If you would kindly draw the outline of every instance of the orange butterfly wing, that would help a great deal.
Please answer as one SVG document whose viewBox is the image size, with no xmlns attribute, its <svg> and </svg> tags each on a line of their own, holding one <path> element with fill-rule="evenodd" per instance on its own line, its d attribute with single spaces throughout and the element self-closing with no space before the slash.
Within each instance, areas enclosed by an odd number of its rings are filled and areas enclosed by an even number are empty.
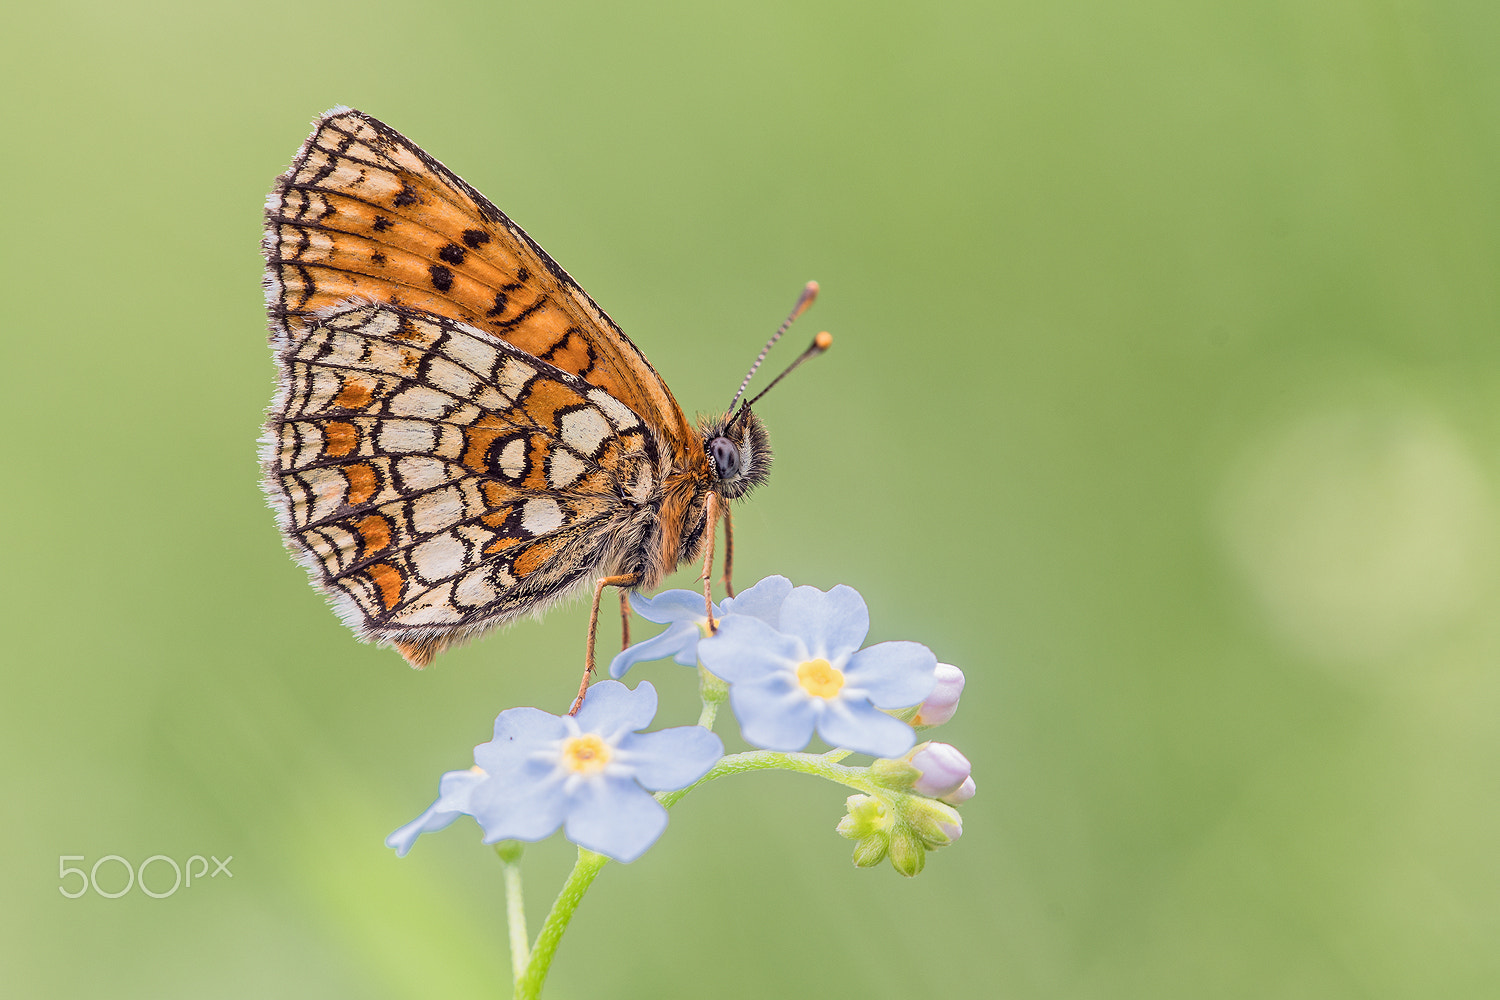
<svg viewBox="0 0 1500 1000">
<path fill-rule="evenodd" d="M 594 579 L 610 577 L 647 588 L 705 548 L 724 498 L 737 498 L 764 479 L 770 458 L 763 428 L 746 406 L 695 429 L 646 358 L 567 274 L 499 209 L 428 154 L 384 124 L 349 108 L 324 114 L 266 201 L 265 291 L 281 384 L 262 438 L 265 486 L 289 546 L 360 637 L 393 644 L 417 667 L 452 643 L 546 607 Z M 710 461 L 707 441 L 733 438 L 746 464 Z"/>
<path fill-rule="evenodd" d="M 657 450 L 638 416 L 606 392 L 458 321 L 382 303 L 348 303 L 322 311 L 279 354 L 284 386 L 272 408 L 266 444 L 267 483 L 284 535 L 347 623 L 363 638 L 394 642 L 413 664 L 422 665 L 450 642 L 546 607 L 600 568 L 633 557 L 628 543 L 649 533 L 655 514 L 641 506 L 659 486 Z"/>
<path fill-rule="evenodd" d="M 265 289 L 281 382 L 264 437 L 265 483 L 288 543 L 360 637 L 393 643 L 413 665 L 422 666 L 448 644 L 546 607 L 597 575 L 632 574 L 649 587 L 702 544 L 709 466 L 702 441 L 651 364 L 565 271 L 487 199 L 398 132 L 358 111 L 339 107 L 324 115 L 266 201 Z"/>
<path fill-rule="evenodd" d="M 679 468 L 697 465 L 698 437 L 671 392 L 644 356 L 569 275 L 491 202 L 424 151 L 386 124 L 352 109 L 337 108 L 324 115 L 266 201 L 266 300 L 276 343 L 281 347 L 318 312 L 354 297 L 418 309 L 465 322 L 602 389 L 634 410 L 656 432 Z"/>
</svg>

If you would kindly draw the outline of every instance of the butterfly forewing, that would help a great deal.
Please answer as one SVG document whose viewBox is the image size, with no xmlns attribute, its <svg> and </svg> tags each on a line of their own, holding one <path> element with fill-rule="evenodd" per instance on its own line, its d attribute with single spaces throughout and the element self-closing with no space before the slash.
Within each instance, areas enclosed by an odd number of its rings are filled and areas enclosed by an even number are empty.
<svg viewBox="0 0 1500 1000">
<path fill-rule="evenodd" d="M 283 339 L 319 311 L 356 297 L 419 309 L 461 320 L 631 403 L 675 452 L 690 446 L 694 433 L 668 389 L 641 353 L 555 262 L 482 195 L 393 129 L 356 111 L 339 108 L 323 117 L 268 200 L 266 237 L 268 305 L 275 333 Z"/>
</svg>

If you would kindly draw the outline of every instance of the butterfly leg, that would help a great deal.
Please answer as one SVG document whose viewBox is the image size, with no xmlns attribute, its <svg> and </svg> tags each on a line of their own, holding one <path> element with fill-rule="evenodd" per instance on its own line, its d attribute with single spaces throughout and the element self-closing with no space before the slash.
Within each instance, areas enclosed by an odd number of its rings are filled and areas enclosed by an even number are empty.
<svg viewBox="0 0 1500 1000">
<path fill-rule="evenodd" d="M 722 513 L 725 531 L 725 543 L 724 566 L 722 582 L 727 597 L 735 597 L 731 581 L 732 574 L 733 540 L 732 518 L 730 509 L 726 503 Z"/>
<path fill-rule="evenodd" d="M 717 521 L 720 513 L 718 495 L 709 491 L 706 500 L 706 539 L 704 567 L 700 578 L 703 582 L 708 633 L 712 636 L 717 630 L 717 623 L 714 618 L 712 603 L 712 568 Z"/>
<path fill-rule="evenodd" d="M 628 590 L 622 587 L 619 592 L 620 598 L 620 608 L 622 628 L 622 649 L 630 647 L 630 620 L 629 616 L 630 610 L 628 599 Z"/>
<path fill-rule="evenodd" d="M 585 666 L 578 693 L 569 711 L 569 715 L 575 715 L 581 706 L 592 676 L 595 672 L 595 648 L 599 613 L 602 591 L 607 586 L 627 588 L 633 585 L 638 579 L 637 574 L 622 574 L 600 578 L 595 585 L 588 628 Z"/>
</svg>

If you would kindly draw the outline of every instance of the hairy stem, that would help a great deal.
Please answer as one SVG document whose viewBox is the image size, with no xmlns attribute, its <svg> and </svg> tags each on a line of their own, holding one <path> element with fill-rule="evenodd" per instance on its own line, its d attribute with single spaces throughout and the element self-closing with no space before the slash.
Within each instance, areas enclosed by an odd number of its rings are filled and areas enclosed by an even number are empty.
<svg viewBox="0 0 1500 1000">
<path fill-rule="evenodd" d="M 502 867 L 506 898 L 506 907 L 512 975 L 517 986 L 530 958 L 520 864 L 523 849 L 521 843 L 514 841 L 505 841 L 496 845 L 496 851 L 502 863 Z"/>
<path fill-rule="evenodd" d="M 727 775 L 762 770 L 784 770 L 814 775 L 862 792 L 876 793 L 880 790 L 869 778 L 867 768 L 850 767 L 840 763 L 851 751 L 835 750 L 825 754 L 787 753 L 768 751 L 750 751 L 722 757 L 697 783 L 678 791 L 656 793 L 656 798 L 669 808 L 694 789 L 708 782 Z M 515 979 L 515 1000 L 537 1000 L 559 943 L 584 895 L 608 859 L 602 855 L 580 848 L 575 865 L 543 923 L 523 970 Z M 516 927 L 521 927 L 522 947 L 524 955 L 524 917 L 520 912 L 519 872 L 514 897 L 516 919 L 512 921 L 512 956 L 516 962 Z M 703 716 L 699 724 L 710 728 L 723 697 L 713 698 L 705 692 Z M 509 864 L 507 870 L 507 899 L 511 903 Z"/>
<path fill-rule="evenodd" d="M 761 750 L 744 752 L 725 756 L 698 781 L 684 789 L 657 794 L 657 798 L 668 808 L 699 786 L 727 775 L 760 770 L 785 770 L 818 776 L 859 791 L 874 794 L 879 790 L 869 778 L 867 768 L 848 767 L 837 762 L 850 755 L 850 751 L 836 750 L 826 754 L 788 753 Z"/>
<path fill-rule="evenodd" d="M 601 855 L 579 847 L 577 860 L 542 925 L 522 975 L 516 977 L 515 1000 L 537 1000 L 558 946 L 583 896 L 608 859 Z"/>
</svg>

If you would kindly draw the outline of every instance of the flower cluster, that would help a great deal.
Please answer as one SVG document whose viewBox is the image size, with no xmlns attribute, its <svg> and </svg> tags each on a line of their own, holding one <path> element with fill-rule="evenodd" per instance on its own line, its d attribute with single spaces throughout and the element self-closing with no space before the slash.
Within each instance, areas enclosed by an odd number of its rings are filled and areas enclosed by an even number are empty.
<svg viewBox="0 0 1500 1000">
<path fill-rule="evenodd" d="M 936 658 L 928 648 L 914 642 L 887 642 L 859 649 L 869 630 L 869 612 L 858 592 L 842 584 L 825 593 L 809 586 L 794 588 L 785 577 L 772 576 L 725 603 L 717 612 L 718 632 L 708 636 L 703 597 L 687 590 L 668 591 L 652 599 L 631 601 L 639 615 L 669 625 L 665 632 L 621 653 L 611 664 L 611 676 L 619 677 L 641 659 L 670 657 L 687 666 L 697 662 L 730 685 L 730 700 L 746 741 L 770 750 L 795 751 L 805 748 L 815 732 L 832 746 L 879 756 L 898 756 L 916 742 L 911 726 L 881 711 L 916 706 L 934 690 Z"/>
<path fill-rule="evenodd" d="M 475 818 L 485 832 L 485 844 L 507 839 L 537 841 L 564 827 L 569 841 L 625 863 L 635 859 L 660 836 L 667 823 L 666 810 L 649 792 L 682 789 L 699 780 L 724 754 L 721 739 L 703 727 L 687 726 L 647 733 L 637 732 L 652 722 L 658 705 L 654 687 L 644 682 L 633 691 L 618 682 L 607 681 L 591 686 L 576 716 L 556 716 L 534 708 L 510 708 L 497 716 L 493 740 L 475 747 L 475 767 L 443 775 L 439 797 L 420 817 L 391 834 L 385 842 L 403 856 L 420 834 L 444 828 L 464 813 Z"/>
<path fill-rule="evenodd" d="M 872 865 L 888 857 L 899 872 L 911 875 L 922 869 L 926 850 L 954 842 L 963 830 L 954 806 L 975 794 L 967 759 L 947 743 L 917 743 L 916 731 L 951 719 L 963 689 L 963 674 L 917 642 L 892 641 L 861 648 L 870 628 L 869 611 L 859 593 L 842 584 L 825 592 L 773 576 L 713 608 L 714 631 L 701 593 L 674 589 L 651 598 L 629 597 L 636 614 L 668 628 L 618 654 L 609 665 L 610 677 L 621 678 L 637 663 L 668 657 L 685 666 L 699 666 L 728 686 L 728 698 L 747 743 L 782 754 L 803 750 L 816 734 L 837 751 L 830 763 L 853 751 L 879 758 L 867 769 L 842 768 L 838 780 L 864 791 L 849 798 L 839 833 L 856 841 L 855 864 Z M 642 733 L 656 715 L 656 691 L 646 682 L 633 691 L 612 679 L 591 686 L 576 717 L 556 716 L 531 708 L 509 709 L 496 718 L 493 741 L 475 747 L 475 767 L 443 775 L 438 799 L 423 814 L 386 840 L 403 856 L 420 834 L 445 827 L 463 814 L 479 821 L 487 842 L 542 839 L 562 826 L 569 841 L 617 860 L 630 862 L 654 842 L 667 825 L 666 809 L 649 793 L 684 789 L 705 777 L 724 753 L 719 737 L 699 725 Z"/>
<path fill-rule="evenodd" d="M 898 759 L 878 759 L 869 770 L 878 789 L 872 794 L 850 796 L 846 801 L 847 813 L 836 828 L 842 836 L 856 841 L 854 863 L 862 868 L 875 865 L 888 857 L 896 871 L 911 877 L 923 870 L 926 851 L 951 844 L 962 835 L 962 819 L 954 807 L 974 796 L 975 788 L 968 759 L 948 743 L 923 742 Z"/>
</svg>

